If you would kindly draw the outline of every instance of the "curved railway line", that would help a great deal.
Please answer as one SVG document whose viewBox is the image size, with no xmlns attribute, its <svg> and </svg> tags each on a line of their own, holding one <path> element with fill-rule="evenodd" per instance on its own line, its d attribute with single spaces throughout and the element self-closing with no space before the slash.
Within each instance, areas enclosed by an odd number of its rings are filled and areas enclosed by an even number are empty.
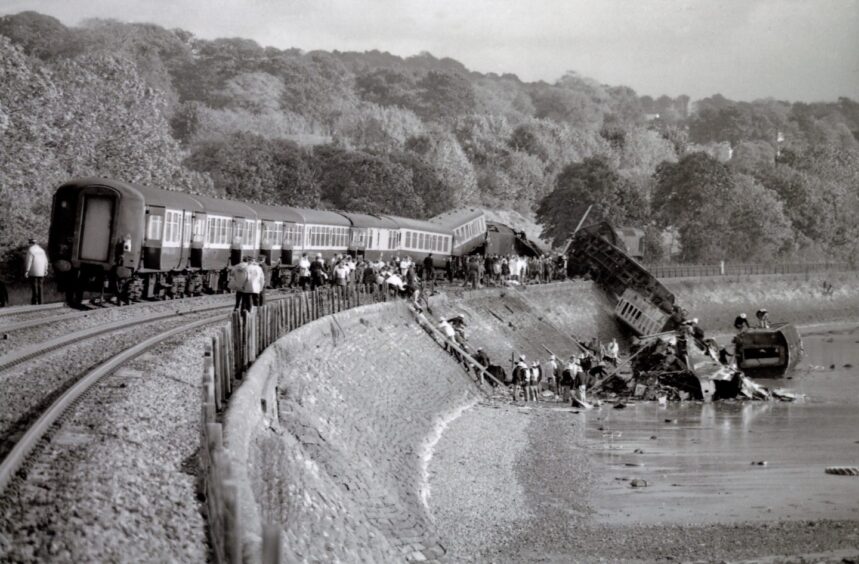
<svg viewBox="0 0 859 564">
<path fill-rule="evenodd" d="M 224 315 L 215 315 L 176 327 L 160 333 L 118 353 L 81 376 L 79 380 L 57 398 L 51 405 L 27 430 L 0 464 L 0 493 L 1 495 L 15 474 L 22 466 L 31 452 L 49 432 L 56 422 L 105 376 L 111 373 L 119 367 L 137 357 L 173 336 L 223 320 Z"/>
<path fill-rule="evenodd" d="M 218 311 L 223 312 L 166 329 L 126 347 L 104 359 L 95 366 L 81 370 L 79 374 L 41 391 L 39 396 L 33 397 L 25 412 L 15 421 L 4 423 L 0 431 L 0 495 L 25 462 L 28 456 L 59 420 L 107 375 L 174 336 L 225 320 L 228 311 L 232 311 L 234 303 L 230 302 L 174 311 L 153 313 L 101 324 L 21 347 L 0 356 L 0 381 L 5 386 L 16 386 L 15 378 L 3 379 L 3 373 L 24 362 L 51 354 L 61 348 L 68 347 L 106 335 L 154 323 Z M 38 323 L 27 327 L 50 323 L 82 316 L 92 311 L 63 314 L 37 319 Z M 282 298 L 271 296 L 268 300 L 275 301 Z M 29 312 L 42 310 L 30 308 Z M 50 310 L 57 309 L 34 306 Z"/>
</svg>

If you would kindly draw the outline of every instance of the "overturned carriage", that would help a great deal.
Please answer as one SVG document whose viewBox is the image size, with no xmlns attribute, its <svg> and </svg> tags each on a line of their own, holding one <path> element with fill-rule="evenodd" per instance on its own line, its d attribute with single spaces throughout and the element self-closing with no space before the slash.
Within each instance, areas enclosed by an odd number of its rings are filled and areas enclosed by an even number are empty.
<svg viewBox="0 0 859 564">
<path fill-rule="evenodd" d="M 651 273 L 627 253 L 622 239 L 618 238 L 616 230 L 606 221 L 580 229 L 574 236 L 566 250 L 569 276 L 584 276 L 592 279 L 616 300 L 615 315 L 637 335 L 651 334 L 674 328 L 675 296 Z"/>
</svg>

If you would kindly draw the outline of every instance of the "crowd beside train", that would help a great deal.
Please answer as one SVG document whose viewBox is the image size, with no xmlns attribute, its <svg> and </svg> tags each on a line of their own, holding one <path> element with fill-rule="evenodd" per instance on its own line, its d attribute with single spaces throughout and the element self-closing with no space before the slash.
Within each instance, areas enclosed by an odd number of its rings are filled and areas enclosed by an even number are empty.
<svg viewBox="0 0 859 564">
<path fill-rule="evenodd" d="M 444 266 L 438 266 L 432 252 L 419 263 L 407 255 L 394 255 L 387 261 L 383 257 L 373 260 L 341 253 L 327 260 L 320 254 L 310 255 L 304 252 L 293 268 L 279 271 L 279 276 L 273 276 L 277 271 L 266 263 L 265 257 L 246 257 L 227 271 L 226 287 L 237 294 L 235 308 L 249 310 L 264 303 L 265 287 L 311 290 L 330 286 L 339 287 L 359 287 L 368 292 L 379 290 L 388 291 L 417 302 L 422 291 L 433 291 L 438 283 L 454 284 L 460 282 L 464 286 L 475 289 L 490 286 L 534 284 L 566 279 L 566 258 L 561 256 L 528 257 L 513 255 L 446 257 Z"/>
</svg>

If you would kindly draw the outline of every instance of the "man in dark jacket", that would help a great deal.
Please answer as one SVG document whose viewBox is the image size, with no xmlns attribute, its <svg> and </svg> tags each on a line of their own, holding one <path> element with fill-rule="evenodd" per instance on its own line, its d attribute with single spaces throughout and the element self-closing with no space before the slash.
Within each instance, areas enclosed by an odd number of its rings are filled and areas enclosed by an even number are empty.
<svg viewBox="0 0 859 564">
<path fill-rule="evenodd" d="M 424 281 L 430 285 L 430 291 L 434 290 L 435 276 L 434 265 L 434 261 L 432 253 L 429 253 L 427 257 L 423 261 L 423 271 L 422 275 Z"/>
<path fill-rule="evenodd" d="M 751 327 L 748 321 L 747 317 L 745 313 L 741 313 L 735 318 L 734 325 L 735 329 L 739 332 L 743 332 Z"/>
</svg>

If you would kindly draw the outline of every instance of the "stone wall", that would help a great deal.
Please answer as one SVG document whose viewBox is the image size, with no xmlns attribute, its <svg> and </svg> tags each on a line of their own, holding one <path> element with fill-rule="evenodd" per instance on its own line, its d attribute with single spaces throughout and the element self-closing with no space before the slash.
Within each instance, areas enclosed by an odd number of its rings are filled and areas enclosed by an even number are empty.
<svg viewBox="0 0 859 564">
<path fill-rule="evenodd" d="M 561 357 L 579 351 L 570 336 L 586 341 L 596 336 L 604 342 L 621 335 L 612 315 L 613 306 L 602 291 L 589 281 L 574 281 L 518 288 L 490 288 L 474 291 L 442 294 L 431 301 L 432 319 L 460 314 L 466 319 L 467 327 L 466 332 L 470 346 L 484 348 L 493 362 L 509 368 L 511 353 L 525 354 L 528 359 L 546 360 L 548 356 L 545 347 Z"/>
<path fill-rule="evenodd" d="M 746 312 L 751 323 L 755 321 L 755 312 L 762 307 L 768 310 L 771 321 L 789 321 L 800 324 L 859 319 L 859 279 L 855 273 L 825 273 L 823 274 L 736 276 L 720 278 L 706 278 L 665 281 L 666 286 L 675 293 L 678 303 L 687 309 L 691 317 L 697 317 L 701 326 L 707 331 L 715 333 L 733 332 L 733 319 L 739 312 Z M 832 295 L 824 295 L 823 288 L 824 280 L 833 285 Z"/>
<path fill-rule="evenodd" d="M 444 550 L 437 543 L 422 496 L 429 451 L 445 418 L 477 400 L 479 393 L 468 374 L 419 327 L 403 302 L 367 306 L 321 319 L 286 335 L 266 351 L 256 362 L 229 408 L 225 433 L 227 449 L 239 469 L 240 498 L 253 501 L 241 507 L 243 518 L 249 526 L 248 550 L 258 550 L 260 525 L 264 522 L 280 523 L 284 531 L 284 561 L 321 560 L 393 562 L 431 560 L 443 555 Z"/>
</svg>

